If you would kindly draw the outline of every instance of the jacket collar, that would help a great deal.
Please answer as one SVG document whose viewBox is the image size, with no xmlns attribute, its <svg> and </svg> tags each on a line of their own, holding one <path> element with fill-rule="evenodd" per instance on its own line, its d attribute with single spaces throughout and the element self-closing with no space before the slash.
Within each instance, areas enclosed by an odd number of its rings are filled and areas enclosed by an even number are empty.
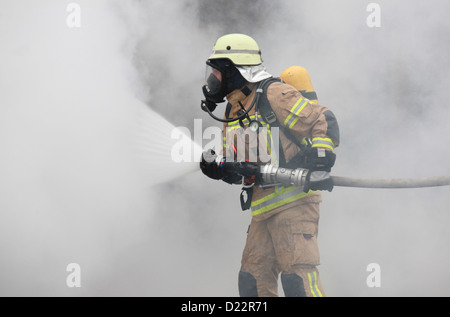
<svg viewBox="0 0 450 317">
<path fill-rule="evenodd" d="M 247 83 L 243 88 L 234 90 L 226 96 L 227 101 L 231 104 L 233 108 L 237 107 L 241 109 L 239 102 L 245 107 L 249 100 L 254 95 L 253 93 L 257 84 Z"/>
</svg>

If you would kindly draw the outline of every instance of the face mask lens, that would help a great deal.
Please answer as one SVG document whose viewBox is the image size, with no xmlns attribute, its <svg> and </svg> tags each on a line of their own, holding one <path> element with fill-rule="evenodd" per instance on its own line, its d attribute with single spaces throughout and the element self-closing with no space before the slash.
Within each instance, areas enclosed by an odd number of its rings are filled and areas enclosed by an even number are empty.
<svg viewBox="0 0 450 317">
<path fill-rule="evenodd" d="M 215 94 L 219 92 L 221 88 L 222 73 L 218 70 L 214 68 L 207 64 L 206 69 L 205 79 L 206 87 L 207 89 L 210 94 Z"/>
</svg>

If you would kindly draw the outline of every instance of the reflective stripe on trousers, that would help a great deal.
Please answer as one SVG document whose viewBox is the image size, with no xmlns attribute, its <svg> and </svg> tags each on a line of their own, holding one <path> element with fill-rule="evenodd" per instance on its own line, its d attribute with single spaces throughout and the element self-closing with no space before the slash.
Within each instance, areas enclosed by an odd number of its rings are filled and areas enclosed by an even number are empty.
<svg viewBox="0 0 450 317">
<path fill-rule="evenodd" d="M 321 293 L 317 284 L 317 275 L 316 271 L 314 271 L 310 273 L 307 273 L 310 289 L 310 290 L 313 295 L 313 297 L 323 297 L 322 293 Z"/>
</svg>

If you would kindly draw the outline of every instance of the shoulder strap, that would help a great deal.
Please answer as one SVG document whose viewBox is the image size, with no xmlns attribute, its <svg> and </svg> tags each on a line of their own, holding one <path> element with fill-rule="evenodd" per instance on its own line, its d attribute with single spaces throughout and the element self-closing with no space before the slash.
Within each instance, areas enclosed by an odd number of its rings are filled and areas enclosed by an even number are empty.
<svg viewBox="0 0 450 317">
<path fill-rule="evenodd" d="M 299 139 L 294 136 L 290 130 L 281 125 L 277 119 L 275 114 L 272 109 L 267 97 L 267 92 L 269 85 L 275 82 L 281 82 L 281 78 L 270 78 L 263 81 L 257 89 L 263 89 L 258 103 L 258 110 L 266 123 L 267 123 L 272 127 L 278 127 L 283 130 L 283 132 L 289 140 L 300 148 L 304 147 Z M 286 165 L 285 157 L 281 145 L 280 147 L 280 161 L 281 165 Z"/>
<path fill-rule="evenodd" d="M 229 117 L 232 107 L 231 103 L 228 102 L 226 106 L 225 116 L 227 120 L 228 118 L 229 120 Z"/>
<path fill-rule="evenodd" d="M 268 88 L 272 83 L 277 82 L 281 82 L 281 79 L 272 77 L 262 81 L 258 88 L 258 92 L 260 92 L 261 93 L 260 98 L 258 104 L 258 109 L 264 119 L 265 122 L 272 126 L 279 126 L 279 123 L 274 112 L 273 111 L 267 97 L 267 92 Z"/>
</svg>

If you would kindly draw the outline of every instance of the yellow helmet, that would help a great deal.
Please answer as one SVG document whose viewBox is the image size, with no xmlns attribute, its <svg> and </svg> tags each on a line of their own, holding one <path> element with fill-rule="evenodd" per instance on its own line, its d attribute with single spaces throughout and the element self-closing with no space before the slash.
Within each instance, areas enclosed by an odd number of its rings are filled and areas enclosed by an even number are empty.
<svg viewBox="0 0 450 317">
<path fill-rule="evenodd" d="M 258 65 L 262 63 L 261 52 L 257 43 L 254 39 L 247 35 L 234 33 L 222 36 L 216 42 L 213 48 L 212 54 L 209 58 L 209 60 L 216 59 L 227 59 L 231 60 L 234 65 Z"/>
<path fill-rule="evenodd" d="M 298 66 L 293 66 L 286 68 L 282 73 L 280 77 L 284 82 L 292 86 L 301 92 L 304 97 L 316 103 L 317 103 L 317 96 L 314 90 L 308 71 L 304 67 Z"/>
</svg>

